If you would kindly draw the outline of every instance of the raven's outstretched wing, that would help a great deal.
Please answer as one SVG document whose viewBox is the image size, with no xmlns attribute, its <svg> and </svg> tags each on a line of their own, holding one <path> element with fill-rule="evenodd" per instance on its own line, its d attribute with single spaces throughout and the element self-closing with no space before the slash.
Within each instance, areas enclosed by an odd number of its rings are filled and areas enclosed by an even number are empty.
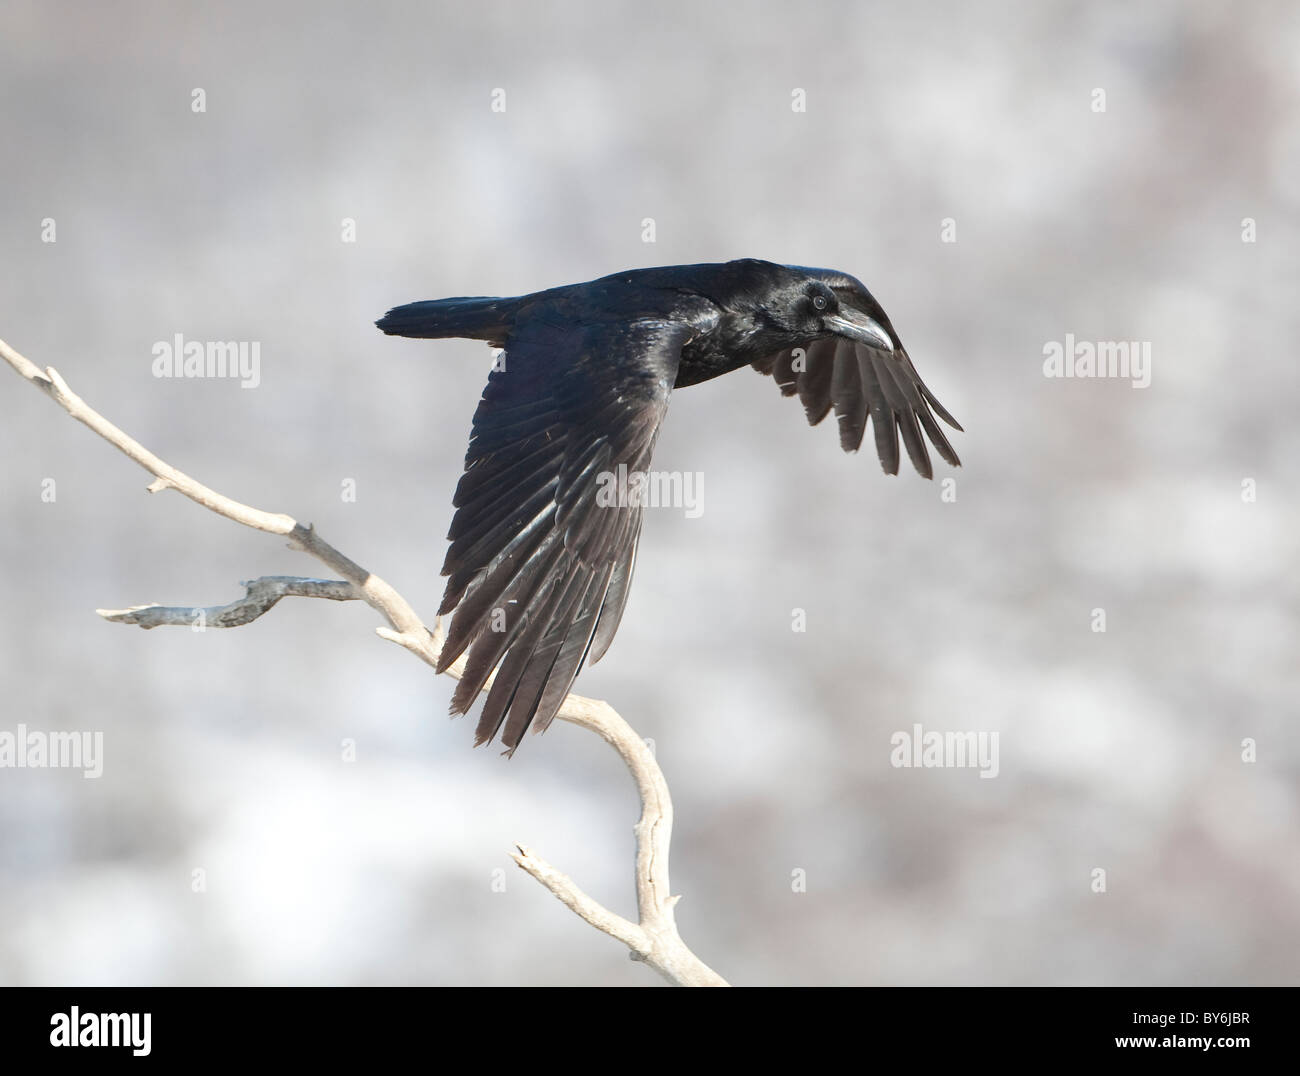
<svg viewBox="0 0 1300 1076">
<path fill-rule="evenodd" d="M 800 348 L 783 350 L 751 364 L 759 372 L 773 376 L 784 396 L 800 395 L 810 426 L 820 423 L 833 407 L 839 423 L 841 445 L 846 452 L 859 450 L 870 415 L 877 452 L 885 473 L 897 474 L 899 467 L 899 434 L 917 471 L 926 478 L 932 477 L 932 468 L 922 429 L 943 459 L 957 467 L 960 461 L 935 418 L 935 413 L 957 431 L 963 429 L 921 380 L 902 345 L 896 341 L 892 354 L 839 336 L 814 340 Z"/>
<path fill-rule="evenodd" d="M 642 508 L 628 492 L 626 475 L 647 470 L 684 345 L 693 331 L 688 325 L 654 319 L 586 324 L 537 318 L 511 338 L 501 364 L 493 370 L 476 411 L 464 472 L 453 500 L 456 508 L 443 574 L 449 577 L 439 616 L 455 610 L 437 670 L 441 673 L 468 648 L 467 668 L 452 698 L 452 713 L 467 713 L 492 672 L 498 669 L 476 731 L 476 744 L 490 741 L 504 725 L 502 741 L 512 753 L 529 727 L 547 728 L 586 659 L 599 660 L 615 633 L 626 602 L 642 520 Z"/>
</svg>

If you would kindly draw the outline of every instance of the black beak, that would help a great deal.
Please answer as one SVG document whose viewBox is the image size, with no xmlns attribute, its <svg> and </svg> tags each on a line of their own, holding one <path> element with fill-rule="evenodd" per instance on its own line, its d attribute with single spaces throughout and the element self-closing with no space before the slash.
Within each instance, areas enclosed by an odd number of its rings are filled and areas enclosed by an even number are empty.
<svg viewBox="0 0 1300 1076">
<path fill-rule="evenodd" d="M 880 324 L 868 316 L 843 308 L 840 313 L 823 318 L 824 325 L 839 335 L 865 344 L 876 349 L 892 353 L 895 349 L 890 336 Z"/>
</svg>

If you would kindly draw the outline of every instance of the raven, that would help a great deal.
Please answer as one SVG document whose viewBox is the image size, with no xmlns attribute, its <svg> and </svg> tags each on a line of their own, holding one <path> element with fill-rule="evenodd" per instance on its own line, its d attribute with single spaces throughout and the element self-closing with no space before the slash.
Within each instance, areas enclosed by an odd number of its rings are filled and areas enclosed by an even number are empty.
<svg viewBox="0 0 1300 1076">
<path fill-rule="evenodd" d="M 882 307 L 859 280 L 845 273 L 748 260 L 641 269 L 516 297 L 457 297 L 398 305 L 375 324 L 387 334 L 421 338 L 472 338 L 503 348 L 476 410 L 442 573 L 449 578 L 438 616 L 455 612 L 437 666 L 441 673 L 468 649 L 466 671 L 453 695 L 451 713 L 466 713 L 496 669 L 476 734 L 476 747 L 498 735 L 511 755 L 531 724 L 540 732 L 549 725 L 586 660 L 598 661 L 610 645 L 626 605 L 643 517 L 637 498 L 601 498 L 611 474 L 646 474 L 672 389 L 693 385 L 747 365 L 774 378 L 784 396 L 798 395 L 813 426 L 835 410 L 843 450 L 858 450 L 870 415 L 877 453 L 886 474 L 899 472 L 899 435 L 916 470 L 927 479 L 933 475 L 924 433 L 944 460 L 957 467 L 960 461 L 934 416 L 962 429 L 923 383 Z"/>
</svg>

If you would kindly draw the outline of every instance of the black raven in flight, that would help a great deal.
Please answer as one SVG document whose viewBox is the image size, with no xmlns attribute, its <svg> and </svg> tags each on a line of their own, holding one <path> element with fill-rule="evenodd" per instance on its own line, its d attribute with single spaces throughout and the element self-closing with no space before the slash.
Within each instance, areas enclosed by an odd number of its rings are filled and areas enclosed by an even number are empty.
<svg viewBox="0 0 1300 1076">
<path fill-rule="evenodd" d="M 532 723 L 540 732 L 550 723 L 585 661 L 599 661 L 614 636 L 628 598 L 643 510 L 634 496 L 611 506 L 597 494 L 612 473 L 645 474 L 673 388 L 693 385 L 747 365 L 773 377 L 785 396 L 799 395 L 809 422 L 816 425 L 834 408 L 844 451 L 858 450 L 870 417 L 882 469 L 897 474 L 900 437 L 917 472 L 933 476 L 926 440 L 954 467 L 960 462 L 934 415 L 961 429 L 922 381 L 882 307 L 856 278 L 843 273 L 748 260 L 633 270 L 518 297 L 461 297 L 415 302 L 391 309 L 377 324 L 386 334 L 423 338 L 472 337 L 505 349 L 477 406 L 442 574 L 449 577 L 439 616 L 455 611 L 438 666 L 441 673 L 468 649 L 467 669 L 452 698 L 451 712 L 466 714 L 495 668 L 497 672 L 476 731 L 476 745 L 492 740 L 503 724 L 502 741 L 511 754 Z"/>
</svg>

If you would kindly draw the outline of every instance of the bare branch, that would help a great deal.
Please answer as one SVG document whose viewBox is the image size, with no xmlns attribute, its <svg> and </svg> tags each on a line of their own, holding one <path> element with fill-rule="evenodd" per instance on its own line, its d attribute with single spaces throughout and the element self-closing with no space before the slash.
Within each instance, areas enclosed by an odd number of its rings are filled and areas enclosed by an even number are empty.
<svg viewBox="0 0 1300 1076">
<path fill-rule="evenodd" d="M 519 866 L 552 892 L 560 901 L 589 923 L 627 945 L 636 957 L 652 950 L 652 942 L 646 931 L 636 924 L 610 912 L 587 895 L 567 876 L 536 855 L 532 850 L 518 845 L 518 851 L 511 856 Z"/>
<path fill-rule="evenodd" d="M 135 606 L 122 610 L 97 609 L 96 613 L 110 621 L 137 625 L 146 630 L 161 626 L 190 626 L 199 619 L 207 626 L 222 628 L 242 626 L 265 614 L 285 596 L 312 597 L 340 601 L 361 600 L 362 594 L 352 583 L 345 581 L 283 576 L 268 576 L 244 583 L 246 596 L 224 605 L 207 607 L 168 607 L 154 604 Z"/>
<path fill-rule="evenodd" d="M 286 595 L 365 601 L 388 622 L 375 630 L 381 637 L 401 645 L 435 668 L 444 637 L 439 622 L 431 632 L 403 597 L 381 578 L 369 572 L 288 515 L 261 511 L 217 493 L 159 458 L 87 405 L 53 368 L 40 369 L 0 339 L 0 357 L 64 409 L 155 477 L 148 492 L 172 489 L 221 516 L 254 529 L 288 537 L 292 547 L 315 557 L 343 577 L 343 581 L 269 576 L 245 584 L 247 596 L 225 605 L 201 609 L 150 605 L 121 610 L 96 610 L 107 619 L 146 628 L 191 623 L 200 611 L 213 626 L 235 627 L 260 617 Z M 643 960 L 677 985 L 728 985 L 692 953 L 679 936 L 673 915 L 677 899 L 669 890 L 668 863 L 673 815 L 668 786 L 648 746 L 608 703 L 569 694 L 556 716 L 597 733 L 615 748 L 634 777 L 642 803 L 642 814 L 636 826 L 638 925 L 616 915 L 582 892 L 571 879 L 522 846 L 514 860 L 589 924 L 630 947 L 634 959 Z M 464 674 L 464 655 L 447 672 L 458 680 Z"/>
</svg>

